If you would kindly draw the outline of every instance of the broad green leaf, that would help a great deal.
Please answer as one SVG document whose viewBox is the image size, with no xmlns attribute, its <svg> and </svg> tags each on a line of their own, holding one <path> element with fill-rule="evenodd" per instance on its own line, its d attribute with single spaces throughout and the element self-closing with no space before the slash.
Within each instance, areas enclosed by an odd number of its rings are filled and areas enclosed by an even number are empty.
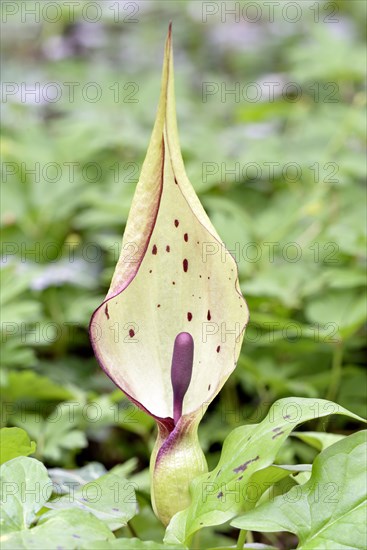
<svg viewBox="0 0 367 550">
<path fill-rule="evenodd" d="M 81 487 L 75 490 L 71 490 L 69 494 L 62 496 L 50 501 L 46 505 L 47 507 L 55 510 L 75 508 L 90 512 L 105 523 L 112 530 L 118 529 L 125 525 L 137 512 L 137 504 L 135 494 L 136 485 L 112 473 L 109 473 L 105 475 L 87 483 Z"/>
<path fill-rule="evenodd" d="M 96 462 L 92 462 L 82 468 L 70 470 L 55 468 L 48 469 L 48 473 L 55 487 L 54 492 L 59 495 L 63 494 L 67 494 L 80 488 L 89 482 L 98 479 L 107 474 L 106 468 L 100 463 Z M 132 473 L 137 467 L 137 458 L 132 458 L 126 462 L 113 468 L 110 472 L 116 476 L 124 478 Z"/>
<path fill-rule="evenodd" d="M 21 323 L 38 321 L 41 317 L 41 304 L 29 295 L 25 294 L 33 274 L 22 272 L 16 269 L 16 265 L 13 263 L 8 265 L 3 265 L 0 271 L 0 282 L 2 290 L 0 299 L 2 311 L 2 323 L 1 328 L 3 343 L 14 336 L 19 338 L 20 334 L 19 327 Z"/>
<path fill-rule="evenodd" d="M 278 550 L 276 547 L 265 544 L 259 543 L 248 543 L 244 544 L 243 548 L 247 550 Z M 227 546 L 213 547 L 208 550 L 230 550 L 235 549 L 238 547 L 234 545 L 230 546 Z"/>
<path fill-rule="evenodd" d="M 118 538 L 104 543 L 102 542 L 95 542 L 88 544 L 89 545 L 80 547 L 84 550 L 174 550 L 182 548 L 186 548 L 183 546 L 173 546 L 155 542 L 156 541 L 147 541 L 141 540 L 137 538 Z"/>
<path fill-rule="evenodd" d="M 352 288 L 365 285 L 365 274 L 364 270 L 360 267 L 351 267 L 350 265 L 347 271 L 345 268 L 330 268 L 323 273 L 323 278 L 327 283 L 330 288 L 338 289 L 343 288 Z"/>
<path fill-rule="evenodd" d="M 306 308 L 306 314 L 310 321 L 316 323 L 334 323 L 342 337 L 346 339 L 358 329 L 366 321 L 366 310 L 364 306 L 364 300 L 361 292 L 353 289 L 346 289 L 342 291 L 338 290 L 333 290 L 316 297 L 312 298 Z"/>
<path fill-rule="evenodd" d="M 364 365 L 359 366 L 349 365 L 343 365 L 343 377 L 338 396 L 338 402 L 350 410 L 362 416 L 366 415 L 366 405 L 367 383 L 366 375 Z"/>
<path fill-rule="evenodd" d="M 93 541 L 103 541 L 104 544 L 113 539 L 114 535 L 102 521 L 97 518 L 92 514 L 76 509 L 53 511 L 43 515 L 36 526 L 32 528 L 15 532 L 2 536 L 0 540 L 2 550 L 26 549 L 43 550 L 58 550 L 62 549 L 75 550 L 80 549 L 84 543 L 88 545 Z"/>
<path fill-rule="evenodd" d="M 81 468 L 73 470 L 66 470 L 59 468 L 54 468 L 48 469 L 48 473 L 55 487 L 55 492 L 58 494 L 67 494 L 76 489 L 84 485 L 90 481 L 95 480 L 106 474 L 106 470 L 104 466 L 96 461 Z"/>
<path fill-rule="evenodd" d="M 366 516 L 367 512 L 366 499 L 367 492 L 365 470 L 367 460 L 366 431 L 361 431 L 339 441 L 325 450 L 315 459 L 310 480 L 303 485 L 293 488 L 285 495 L 276 498 L 271 502 L 258 507 L 233 521 L 231 525 L 241 529 L 270 532 L 275 531 L 290 531 L 299 537 L 299 549 L 310 550 L 314 549 L 347 550 L 363 548 L 367 546 Z"/>
<path fill-rule="evenodd" d="M 344 435 L 330 433 L 316 432 L 295 432 L 290 435 L 301 440 L 320 451 L 322 451 L 331 445 L 344 438 Z"/>
<path fill-rule="evenodd" d="M 0 449 L 0 464 L 1 464 L 19 456 L 27 456 L 35 452 L 36 446 L 35 442 L 30 440 L 29 436 L 23 429 L 15 427 L 10 428 L 2 428 L 0 431 L 1 448 Z"/>
<path fill-rule="evenodd" d="M 185 543 L 191 535 L 203 527 L 222 524 L 232 518 L 241 511 L 255 505 L 256 499 L 249 500 L 247 493 L 252 482 L 253 474 L 261 475 L 261 471 L 270 466 L 274 460 L 282 444 L 296 426 L 306 421 L 331 414 L 343 414 L 355 419 L 362 420 L 358 416 L 327 400 L 299 398 L 286 398 L 278 401 L 273 404 L 264 420 L 259 424 L 243 426 L 233 430 L 225 440 L 220 460 L 216 468 L 211 472 L 195 479 L 191 486 L 192 503 L 187 509 L 175 515 L 167 529 L 165 541 L 169 543 L 176 542 Z M 257 483 L 255 487 L 259 488 L 258 493 L 261 497 L 261 484 Z"/>
<path fill-rule="evenodd" d="M 0 468 L 1 492 L 1 530 L 3 534 L 9 533 L 29 528 L 35 519 L 37 513 L 44 505 L 51 493 L 52 489 L 52 484 L 48 476 L 45 466 L 40 462 L 32 458 L 24 457 L 18 457 L 3 464 Z"/>
<path fill-rule="evenodd" d="M 12 421 L 20 427 L 27 429 L 31 436 L 35 438 L 38 443 L 38 452 L 41 456 L 51 460 L 57 460 L 61 458 L 63 450 L 75 449 L 82 448 L 87 446 L 86 434 L 77 427 L 81 421 L 83 413 L 83 405 L 76 401 L 66 401 L 56 406 L 50 415 L 44 420 L 39 413 L 31 413 L 24 417 L 24 414 L 15 414 Z"/>
<path fill-rule="evenodd" d="M 309 471 L 308 465 L 271 465 L 261 470 L 255 471 L 247 485 L 243 488 L 241 497 L 244 509 L 250 509 L 255 506 L 255 505 L 268 489 L 281 482 L 293 477 L 292 476 L 301 472 Z M 235 501 L 238 502 L 240 497 L 235 489 L 233 496 Z M 231 495 L 228 495 L 226 499 L 229 502 Z"/>
<path fill-rule="evenodd" d="M 15 371 L 9 372 L 7 382 L 7 393 L 6 395 L 9 400 L 14 401 L 31 398 L 35 400 L 65 400 L 74 398 L 73 394 L 69 389 L 57 384 L 48 378 L 33 371 L 27 370 L 22 372 Z M 17 411 L 17 406 L 13 407 L 9 406 L 9 414 L 13 413 Z"/>
</svg>

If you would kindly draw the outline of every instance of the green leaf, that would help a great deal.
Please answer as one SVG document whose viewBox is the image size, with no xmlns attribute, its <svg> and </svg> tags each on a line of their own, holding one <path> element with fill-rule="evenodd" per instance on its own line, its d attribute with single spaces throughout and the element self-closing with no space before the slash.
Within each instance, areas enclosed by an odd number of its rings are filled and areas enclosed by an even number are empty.
<svg viewBox="0 0 367 550">
<path fill-rule="evenodd" d="M 74 398 L 72 391 L 54 382 L 47 377 L 30 370 L 26 371 L 10 371 L 8 375 L 6 390 L 6 396 L 9 401 L 13 400 L 13 401 L 31 398 L 35 400 L 65 400 Z M 14 407 L 16 412 L 17 407 Z"/>
<path fill-rule="evenodd" d="M 332 322 L 344 339 L 348 338 L 366 321 L 366 311 L 364 305 L 364 301 L 361 293 L 353 289 L 347 289 L 342 291 L 333 290 L 316 297 L 312 298 L 306 308 L 306 314 L 311 322 L 325 324 Z"/>
<path fill-rule="evenodd" d="M 258 479 L 253 481 L 254 473 L 271 466 L 281 446 L 295 426 L 306 421 L 331 414 L 343 414 L 355 419 L 362 420 L 358 416 L 327 400 L 299 398 L 288 398 L 279 400 L 273 404 L 264 420 L 259 424 L 242 426 L 232 431 L 225 441 L 219 463 L 213 471 L 195 479 L 191 486 L 192 503 L 189 507 L 173 517 L 167 529 L 165 541 L 169 543 L 179 542 L 184 543 L 198 530 L 206 526 L 219 525 L 232 518 L 242 510 L 255 506 L 257 497 L 249 496 L 249 488 L 253 482 L 259 499 L 264 489 Z"/>
<path fill-rule="evenodd" d="M 1 464 L 19 456 L 27 456 L 35 452 L 36 448 L 35 442 L 30 440 L 29 435 L 22 429 L 13 427 L 11 428 L 2 428 L 0 431 L 1 446 L 0 453 L 0 464 Z"/>
<path fill-rule="evenodd" d="M 43 548 L 48 549 L 60 547 L 75 548 L 80 547 L 79 539 L 90 540 L 106 540 L 113 538 L 113 534 L 104 523 L 91 514 L 81 510 L 69 509 L 56 512 L 53 511 L 43 515 L 35 527 L 29 529 L 37 519 L 36 513 L 45 505 L 52 491 L 52 484 L 42 463 L 32 458 L 21 457 L 9 461 L 0 468 L 2 488 L 2 501 L 4 507 L 1 511 L 2 519 L 2 532 L 1 545 L 2 549 L 25 548 Z"/>
<path fill-rule="evenodd" d="M 186 548 L 183 546 L 173 546 L 155 542 L 156 541 L 144 541 L 137 538 L 120 538 L 113 540 L 106 542 L 108 543 L 96 542 L 90 544 L 86 547 L 82 546 L 83 549 L 88 550 L 175 550 L 181 548 Z"/>
<path fill-rule="evenodd" d="M 56 512 L 50 512 L 42 516 L 36 527 L 30 529 L 12 533 L 1 538 L 1 546 L 2 550 L 26 549 L 43 550 L 56 550 L 65 549 L 72 550 L 81 548 L 81 544 L 88 544 L 93 541 L 99 540 L 105 543 L 115 537 L 106 525 L 92 514 L 79 510 L 72 509 L 66 510 L 67 509 Z"/>
<path fill-rule="evenodd" d="M 248 543 L 243 546 L 244 549 L 249 550 L 277 550 L 277 548 L 276 547 L 265 544 L 259 543 Z M 208 550 L 232 550 L 236 548 L 237 547 L 233 545 L 231 546 L 227 546 L 213 547 Z"/>
<path fill-rule="evenodd" d="M 313 447 L 319 451 L 322 451 L 331 445 L 341 440 L 346 436 L 343 435 L 330 433 L 316 432 L 293 432 L 292 436 L 297 438 L 303 441 Z"/>
<path fill-rule="evenodd" d="M 232 522 L 231 525 L 241 529 L 270 532 L 275 531 L 290 531 L 299 537 L 299 550 L 321 549 L 340 550 L 360 549 L 367 546 L 366 517 L 366 488 L 365 465 L 367 461 L 366 431 L 361 431 L 336 443 L 317 456 L 314 463 L 310 480 L 302 486 L 293 488 L 285 495 L 274 499 L 274 501 L 258 507 Z"/>
<path fill-rule="evenodd" d="M 39 413 L 28 414 L 24 420 L 24 415 L 19 414 L 14 416 L 12 420 L 19 426 L 26 428 L 29 432 L 38 442 L 38 452 L 41 456 L 51 460 L 60 460 L 63 450 L 73 450 L 87 446 L 87 439 L 85 433 L 77 428 L 81 421 L 83 414 L 83 405 L 75 401 L 67 401 L 59 404 L 45 420 L 40 417 Z"/>
<path fill-rule="evenodd" d="M 49 475 L 57 489 L 57 494 L 67 494 L 71 492 L 71 490 L 81 487 L 90 481 L 98 479 L 106 473 L 106 469 L 101 463 L 93 462 L 81 468 L 73 470 L 66 470 L 59 468 L 53 468 L 48 470 Z"/>
<path fill-rule="evenodd" d="M 0 468 L 1 492 L 1 529 L 3 534 L 9 533 L 30 527 L 36 516 L 36 514 L 44 505 L 51 493 L 52 485 L 47 473 L 45 466 L 40 462 L 32 458 L 24 457 L 18 457 L 3 464 Z"/>
<path fill-rule="evenodd" d="M 126 524 L 137 512 L 137 504 L 135 494 L 135 484 L 124 479 L 112 473 L 109 473 L 93 481 L 87 483 L 75 491 L 71 491 L 69 494 L 48 502 L 45 506 L 55 510 L 75 508 L 90 512 L 107 524 L 112 531 L 120 528 Z"/>
</svg>

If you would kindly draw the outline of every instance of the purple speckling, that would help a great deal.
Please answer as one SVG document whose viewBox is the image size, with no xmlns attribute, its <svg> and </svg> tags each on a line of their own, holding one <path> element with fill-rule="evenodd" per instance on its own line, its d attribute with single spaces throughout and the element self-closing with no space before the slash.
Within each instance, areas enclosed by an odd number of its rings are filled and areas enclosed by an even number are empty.
<svg viewBox="0 0 367 550">
<path fill-rule="evenodd" d="M 247 461 L 238 467 L 234 469 L 233 470 L 234 473 L 239 473 L 244 471 L 247 469 L 248 465 L 252 463 L 257 461 L 259 458 L 259 456 L 256 457 Z"/>
<path fill-rule="evenodd" d="M 285 431 L 281 431 L 277 433 L 272 436 L 272 439 L 274 439 L 279 436 L 285 433 L 283 432 Z"/>
<path fill-rule="evenodd" d="M 108 304 L 106 304 L 105 309 L 105 314 L 108 320 L 110 319 L 110 317 L 108 309 Z"/>
</svg>

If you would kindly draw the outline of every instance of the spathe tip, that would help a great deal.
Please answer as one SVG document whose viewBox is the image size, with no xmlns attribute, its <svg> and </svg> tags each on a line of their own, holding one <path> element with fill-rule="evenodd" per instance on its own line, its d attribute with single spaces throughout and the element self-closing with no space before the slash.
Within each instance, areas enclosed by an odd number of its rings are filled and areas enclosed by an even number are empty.
<svg viewBox="0 0 367 550">
<path fill-rule="evenodd" d="M 168 49 L 168 53 L 171 48 L 172 42 L 172 21 L 169 22 L 167 37 L 166 38 L 166 49 Z"/>
</svg>

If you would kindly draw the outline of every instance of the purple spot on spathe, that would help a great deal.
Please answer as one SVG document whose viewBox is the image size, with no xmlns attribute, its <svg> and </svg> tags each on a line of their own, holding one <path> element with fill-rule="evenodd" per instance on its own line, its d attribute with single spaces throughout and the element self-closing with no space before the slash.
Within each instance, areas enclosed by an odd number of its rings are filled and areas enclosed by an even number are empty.
<svg viewBox="0 0 367 550">
<path fill-rule="evenodd" d="M 110 317 L 108 309 L 108 304 L 106 304 L 105 309 L 105 314 L 107 319 L 108 319 L 109 321 Z"/>
</svg>

